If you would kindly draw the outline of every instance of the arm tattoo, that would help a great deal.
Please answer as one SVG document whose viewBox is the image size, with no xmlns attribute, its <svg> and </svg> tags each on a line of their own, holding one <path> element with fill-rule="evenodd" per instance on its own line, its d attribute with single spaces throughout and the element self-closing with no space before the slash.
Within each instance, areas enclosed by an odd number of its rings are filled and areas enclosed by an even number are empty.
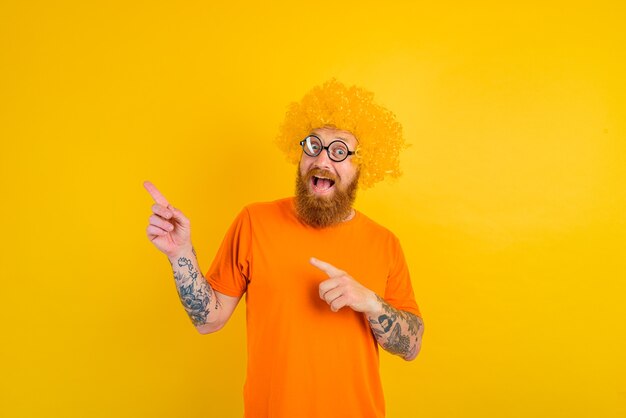
<svg viewBox="0 0 626 418">
<path fill-rule="evenodd" d="M 183 257 L 179 257 L 174 266 L 174 276 L 176 285 L 182 304 L 195 326 L 203 325 L 207 322 L 207 318 L 210 312 L 209 307 L 211 303 L 211 298 L 212 290 L 203 275 L 198 272 L 190 259 Z"/>
<path fill-rule="evenodd" d="M 404 355 L 408 354 L 410 341 L 408 336 L 402 334 L 400 324 L 397 322 L 394 328 L 386 343 L 383 343 L 383 347 L 388 351 L 393 354 L 399 354 Z"/>
<path fill-rule="evenodd" d="M 375 295 L 381 304 L 384 313 L 375 318 L 368 318 L 371 330 L 376 339 L 383 348 L 393 354 L 397 354 L 407 358 L 413 357 L 418 348 L 420 336 L 419 332 L 422 326 L 422 320 L 412 313 L 400 310 L 394 308 L 378 295 Z M 405 331 L 403 334 L 403 327 Z"/>
</svg>

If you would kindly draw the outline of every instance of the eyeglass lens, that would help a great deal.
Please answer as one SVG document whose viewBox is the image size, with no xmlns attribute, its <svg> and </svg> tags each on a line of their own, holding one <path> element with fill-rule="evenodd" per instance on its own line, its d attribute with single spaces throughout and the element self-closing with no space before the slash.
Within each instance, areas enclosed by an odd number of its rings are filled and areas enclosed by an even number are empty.
<svg viewBox="0 0 626 418">
<path fill-rule="evenodd" d="M 346 144 L 339 140 L 335 140 L 327 148 L 329 156 L 332 160 L 339 162 L 344 160 L 348 155 L 349 150 Z M 303 148 L 306 154 L 313 157 L 318 156 L 325 147 L 323 145 L 320 139 L 314 136 L 309 136 L 304 140 Z"/>
</svg>

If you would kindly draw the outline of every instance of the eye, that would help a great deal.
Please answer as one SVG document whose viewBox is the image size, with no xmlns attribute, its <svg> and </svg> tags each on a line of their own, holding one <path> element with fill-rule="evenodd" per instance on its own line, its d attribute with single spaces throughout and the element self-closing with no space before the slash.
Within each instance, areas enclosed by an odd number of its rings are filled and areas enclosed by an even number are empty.
<svg viewBox="0 0 626 418">
<path fill-rule="evenodd" d="M 306 140 L 306 147 L 310 153 L 315 155 L 319 153 L 321 149 L 321 144 L 317 138 L 313 137 L 307 137 Z"/>
<path fill-rule="evenodd" d="M 335 142 L 331 147 L 331 153 L 335 158 L 342 159 L 346 157 L 348 153 L 348 150 L 346 145 L 340 142 Z"/>
<path fill-rule="evenodd" d="M 320 145 L 317 143 L 312 142 L 308 142 L 307 145 L 310 151 L 315 153 L 316 152 L 320 149 Z"/>
</svg>

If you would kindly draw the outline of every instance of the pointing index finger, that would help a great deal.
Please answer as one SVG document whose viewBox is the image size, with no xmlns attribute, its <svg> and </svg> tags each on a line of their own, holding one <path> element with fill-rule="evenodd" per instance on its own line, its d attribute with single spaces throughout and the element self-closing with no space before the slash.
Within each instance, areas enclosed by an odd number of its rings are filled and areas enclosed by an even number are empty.
<svg viewBox="0 0 626 418">
<path fill-rule="evenodd" d="M 156 203 L 157 203 L 165 207 L 166 207 L 170 206 L 167 200 L 155 186 L 149 181 L 144 181 L 143 185 L 150 194 Z"/>
<path fill-rule="evenodd" d="M 345 272 L 326 262 L 317 259 L 313 257 L 309 260 L 312 265 L 326 273 L 330 278 L 345 274 Z"/>
</svg>

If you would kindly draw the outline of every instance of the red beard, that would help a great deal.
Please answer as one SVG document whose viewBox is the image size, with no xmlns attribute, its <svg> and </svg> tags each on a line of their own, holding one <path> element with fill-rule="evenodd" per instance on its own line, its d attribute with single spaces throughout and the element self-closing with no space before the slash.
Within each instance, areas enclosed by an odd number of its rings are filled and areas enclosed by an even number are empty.
<svg viewBox="0 0 626 418">
<path fill-rule="evenodd" d="M 315 168 L 311 170 L 303 176 L 298 171 L 296 178 L 296 211 L 301 220 L 307 224 L 315 228 L 324 228 L 344 221 L 350 215 L 358 186 L 359 172 L 354 179 L 345 189 L 341 189 L 341 185 L 338 179 L 328 171 Z M 317 196 L 310 192 L 308 185 L 311 184 L 313 176 L 323 176 L 334 181 L 334 192 L 329 196 Z"/>
</svg>

